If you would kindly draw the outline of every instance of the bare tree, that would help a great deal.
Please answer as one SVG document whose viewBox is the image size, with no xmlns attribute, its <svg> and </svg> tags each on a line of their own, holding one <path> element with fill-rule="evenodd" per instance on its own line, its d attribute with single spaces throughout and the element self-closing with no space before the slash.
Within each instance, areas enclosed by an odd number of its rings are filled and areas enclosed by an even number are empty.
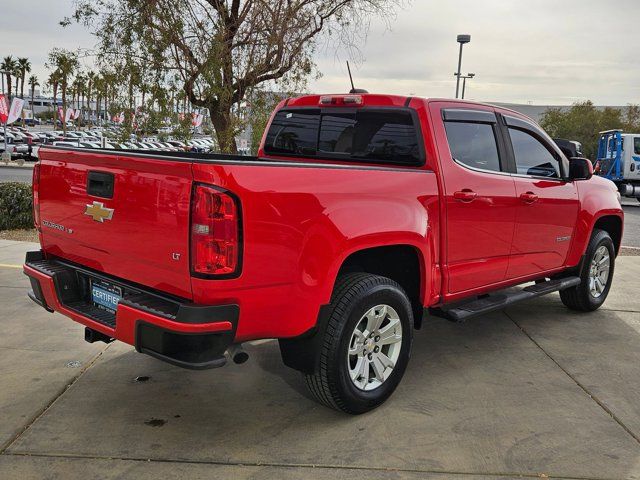
<svg viewBox="0 0 640 480">
<path fill-rule="evenodd" d="M 173 76 L 177 74 L 184 92 L 192 106 L 209 109 L 219 145 L 225 151 L 236 151 L 234 136 L 238 129 L 236 113 L 248 92 L 270 82 L 295 82 L 307 78 L 315 70 L 314 53 L 321 38 L 329 38 L 342 47 L 355 47 L 366 34 L 372 15 L 388 19 L 393 15 L 393 10 L 402 0 L 76 0 L 74 19 L 93 27 L 100 40 L 98 47 L 99 53 L 111 65 L 118 60 L 125 65 L 133 59 L 144 62 L 145 68 Z"/>
</svg>

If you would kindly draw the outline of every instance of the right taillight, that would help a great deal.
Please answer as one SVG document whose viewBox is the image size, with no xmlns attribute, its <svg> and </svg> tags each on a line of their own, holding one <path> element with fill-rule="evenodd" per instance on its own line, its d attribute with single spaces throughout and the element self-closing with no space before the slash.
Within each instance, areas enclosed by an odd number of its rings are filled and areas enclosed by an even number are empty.
<svg viewBox="0 0 640 480">
<path fill-rule="evenodd" d="M 196 184 L 193 190 L 191 205 L 191 243 L 190 247 L 192 272 L 197 275 L 216 276 L 236 276 L 239 272 L 241 250 L 240 227 L 240 214 L 238 202 L 232 195 L 227 192 L 208 185 Z"/>
<path fill-rule="evenodd" d="M 40 169 L 40 164 L 36 163 L 33 169 L 32 184 L 33 211 L 34 225 L 36 229 L 40 230 L 40 219 L 39 196 L 39 191 Z"/>
</svg>

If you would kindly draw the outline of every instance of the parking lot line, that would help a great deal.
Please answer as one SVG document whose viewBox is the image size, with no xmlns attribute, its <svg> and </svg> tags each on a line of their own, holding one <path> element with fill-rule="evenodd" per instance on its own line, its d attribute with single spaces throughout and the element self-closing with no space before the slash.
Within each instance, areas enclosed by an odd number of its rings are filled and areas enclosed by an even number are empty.
<svg viewBox="0 0 640 480">
<path fill-rule="evenodd" d="M 22 265 L 8 264 L 0 264 L 0 268 L 7 268 L 22 269 L 23 267 Z"/>
</svg>

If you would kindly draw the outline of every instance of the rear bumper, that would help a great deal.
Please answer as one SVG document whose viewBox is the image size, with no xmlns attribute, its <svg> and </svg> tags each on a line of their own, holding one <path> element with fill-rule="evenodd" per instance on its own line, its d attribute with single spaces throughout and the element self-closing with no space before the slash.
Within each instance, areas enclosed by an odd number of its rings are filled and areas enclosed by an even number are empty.
<svg viewBox="0 0 640 480">
<path fill-rule="evenodd" d="M 200 369 L 220 367 L 226 363 L 225 352 L 234 341 L 240 309 L 237 305 L 202 306 L 159 294 L 115 278 L 55 259 L 44 259 L 41 251 L 28 252 L 23 269 L 30 280 L 32 289 L 28 295 L 35 302 L 50 312 L 56 311 L 91 329 L 134 346 L 138 351 L 183 368 Z M 90 301 L 88 283 L 92 279 L 100 279 L 122 288 L 123 295 L 114 314 L 98 308 Z"/>
</svg>

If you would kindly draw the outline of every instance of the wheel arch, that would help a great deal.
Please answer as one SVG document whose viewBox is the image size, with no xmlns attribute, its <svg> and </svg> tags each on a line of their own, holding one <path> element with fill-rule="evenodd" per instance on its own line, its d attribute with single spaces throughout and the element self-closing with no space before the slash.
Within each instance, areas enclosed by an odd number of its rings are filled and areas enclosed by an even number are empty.
<svg viewBox="0 0 640 480">
<path fill-rule="evenodd" d="M 423 303 L 425 285 L 425 266 L 422 252 L 412 244 L 396 244 L 390 245 L 367 247 L 352 252 L 344 258 L 335 279 L 347 273 L 362 272 L 378 275 L 389 278 L 397 282 L 404 290 L 412 303 L 415 328 L 420 328 L 422 323 Z"/>
<path fill-rule="evenodd" d="M 610 236 L 614 244 L 616 255 L 619 253 L 621 245 L 623 230 L 623 221 L 618 215 L 603 215 L 597 219 L 594 223 L 592 230 L 599 229 L 606 231 Z"/>
</svg>

